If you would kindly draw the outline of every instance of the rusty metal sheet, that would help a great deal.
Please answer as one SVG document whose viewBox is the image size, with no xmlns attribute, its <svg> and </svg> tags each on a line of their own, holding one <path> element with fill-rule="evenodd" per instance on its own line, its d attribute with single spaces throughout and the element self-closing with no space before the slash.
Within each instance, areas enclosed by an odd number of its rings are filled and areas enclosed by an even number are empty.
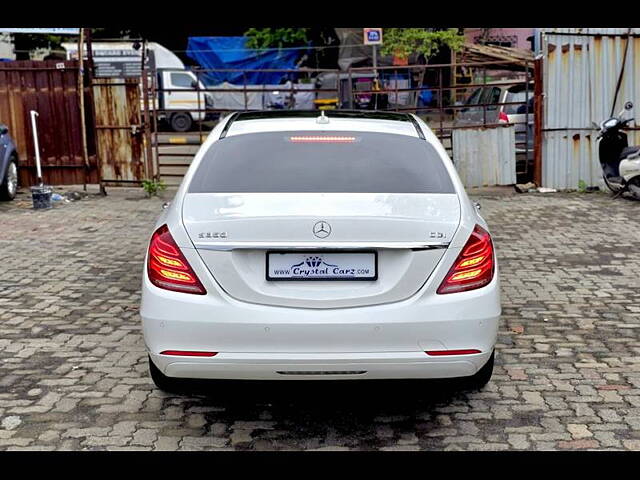
<svg viewBox="0 0 640 480">
<path fill-rule="evenodd" d="M 140 181 L 146 178 L 144 164 L 142 157 L 142 144 L 140 106 L 140 91 L 137 79 L 105 79 L 94 82 L 93 88 L 96 128 L 97 151 L 100 162 L 100 182 L 127 182 Z"/>
<path fill-rule="evenodd" d="M 88 144 L 90 168 L 87 173 L 83 157 L 77 84 L 78 78 L 78 66 L 76 61 L 62 61 L 26 61 L 0 62 L 0 122 L 7 124 L 18 148 L 20 181 L 22 185 L 31 185 L 36 181 L 35 168 L 35 154 L 30 119 L 30 110 L 35 110 L 40 114 L 37 120 L 43 176 L 46 183 L 57 185 L 62 184 L 82 184 L 86 180 L 90 183 L 97 183 L 95 148 L 93 144 Z"/>
<path fill-rule="evenodd" d="M 454 164 L 464 186 L 469 187 L 504 185 L 511 185 L 516 183 L 515 132 L 515 126 L 511 125 L 506 127 L 483 128 L 454 129 L 452 133 L 453 149 L 455 153 Z"/>
<path fill-rule="evenodd" d="M 543 186 L 562 189 L 576 189 L 581 179 L 589 185 L 603 186 L 595 140 L 597 130 L 592 123 L 598 124 L 610 116 L 618 79 L 628 38 L 626 29 L 563 29 L 561 33 L 547 32 L 542 37 L 544 100 Z M 640 72 L 640 37 L 632 35 L 627 54 L 627 61 L 614 111 L 618 114 L 626 101 L 631 101 L 637 106 L 630 112 L 637 117 L 640 107 L 640 88 L 638 76 Z M 631 134 L 629 140 L 632 145 L 637 135 Z M 633 29 L 633 33 L 640 34 L 640 29 Z"/>
</svg>

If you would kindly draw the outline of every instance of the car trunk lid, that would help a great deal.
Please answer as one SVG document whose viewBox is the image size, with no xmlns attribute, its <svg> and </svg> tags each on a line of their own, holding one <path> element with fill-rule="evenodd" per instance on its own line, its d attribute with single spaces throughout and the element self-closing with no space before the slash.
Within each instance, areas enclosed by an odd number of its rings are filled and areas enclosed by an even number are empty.
<svg viewBox="0 0 640 480">
<path fill-rule="evenodd" d="M 456 194 L 390 193 L 190 193 L 185 196 L 183 207 L 183 220 L 186 231 L 207 268 L 221 288 L 238 300 L 266 305 L 309 308 L 355 307 L 403 300 L 416 293 L 425 283 L 441 259 L 459 224 L 460 204 Z M 267 279 L 267 252 L 301 252 L 314 255 L 366 252 L 375 252 L 377 258 L 376 279 L 332 281 L 328 280 L 286 282 Z"/>
</svg>

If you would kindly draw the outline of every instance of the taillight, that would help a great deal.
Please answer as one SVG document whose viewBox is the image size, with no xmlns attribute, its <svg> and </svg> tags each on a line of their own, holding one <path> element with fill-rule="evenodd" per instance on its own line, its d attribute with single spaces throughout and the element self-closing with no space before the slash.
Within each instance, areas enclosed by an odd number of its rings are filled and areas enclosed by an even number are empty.
<svg viewBox="0 0 640 480">
<path fill-rule="evenodd" d="M 503 112 L 499 112 L 499 116 L 498 119 L 499 123 L 509 123 L 509 119 L 507 115 Z"/>
<path fill-rule="evenodd" d="M 491 282 L 494 272 L 494 254 L 492 241 L 489 233 L 480 226 L 476 225 L 471 235 L 451 268 L 445 277 L 437 291 L 438 294 L 445 294 L 466 291 L 476 289 L 484 286 Z"/>
<path fill-rule="evenodd" d="M 171 235 L 166 224 L 154 231 L 149 246 L 147 268 L 149 279 L 154 285 L 160 288 L 180 292 L 203 295 L 207 293 L 203 286 Z"/>
</svg>

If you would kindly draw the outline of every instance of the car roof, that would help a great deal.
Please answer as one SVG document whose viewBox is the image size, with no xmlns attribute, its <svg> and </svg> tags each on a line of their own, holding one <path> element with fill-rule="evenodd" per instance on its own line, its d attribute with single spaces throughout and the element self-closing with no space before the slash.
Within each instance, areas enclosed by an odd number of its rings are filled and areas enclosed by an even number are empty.
<svg viewBox="0 0 640 480">
<path fill-rule="evenodd" d="M 315 110 L 301 111 L 259 111 L 237 112 L 227 123 L 221 137 L 252 133 L 287 131 L 357 131 L 399 134 L 425 139 L 424 135 L 414 117 L 406 113 L 392 112 L 339 110 L 319 111 Z M 318 120 L 323 116 L 325 120 Z"/>
</svg>

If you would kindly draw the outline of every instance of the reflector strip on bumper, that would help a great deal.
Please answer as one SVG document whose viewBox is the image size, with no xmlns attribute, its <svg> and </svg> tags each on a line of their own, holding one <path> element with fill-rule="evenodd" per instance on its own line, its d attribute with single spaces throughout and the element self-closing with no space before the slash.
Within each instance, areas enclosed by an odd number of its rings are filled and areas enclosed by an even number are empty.
<svg viewBox="0 0 640 480">
<path fill-rule="evenodd" d="M 427 355 L 434 356 L 459 355 L 476 354 L 481 353 L 481 351 L 476 349 L 462 349 L 460 350 L 447 350 L 427 351 L 425 352 Z"/>
<path fill-rule="evenodd" d="M 215 352 L 190 351 L 189 351 L 167 350 L 160 352 L 161 355 L 179 356 L 198 357 L 212 357 L 218 354 Z"/>
<path fill-rule="evenodd" d="M 278 374 L 283 375 L 304 375 L 302 376 L 311 375 L 362 375 L 368 372 L 365 370 L 350 370 L 346 371 L 277 371 Z"/>
</svg>

